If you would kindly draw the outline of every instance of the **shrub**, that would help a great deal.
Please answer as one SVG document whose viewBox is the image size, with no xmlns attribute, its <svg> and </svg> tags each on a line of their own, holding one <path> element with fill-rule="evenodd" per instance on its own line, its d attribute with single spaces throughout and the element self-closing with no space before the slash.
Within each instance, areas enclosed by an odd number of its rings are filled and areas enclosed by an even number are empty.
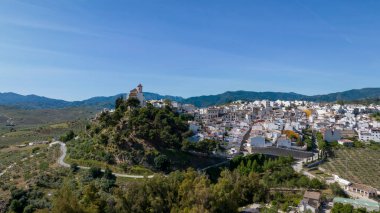
<svg viewBox="0 0 380 213">
<path fill-rule="evenodd" d="M 101 178 L 103 174 L 100 168 L 98 167 L 91 167 L 88 172 L 89 176 L 92 178 Z"/>
</svg>

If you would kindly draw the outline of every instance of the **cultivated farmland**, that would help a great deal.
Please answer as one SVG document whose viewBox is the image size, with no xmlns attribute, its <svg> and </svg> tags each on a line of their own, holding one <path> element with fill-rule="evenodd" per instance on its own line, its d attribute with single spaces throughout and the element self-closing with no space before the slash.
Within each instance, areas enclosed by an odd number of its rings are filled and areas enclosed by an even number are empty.
<svg viewBox="0 0 380 213">
<path fill-rule="evenodd" d="M 352 182 L 360 183 L 372 186 L 380 190 L 380 149 L 360 148 L 344 148 L 340 149 L 334 149 L 334 156 L 329 158 L 327 162 L 320 166 L 333 174 L 336 174 Z"/>
</svg>

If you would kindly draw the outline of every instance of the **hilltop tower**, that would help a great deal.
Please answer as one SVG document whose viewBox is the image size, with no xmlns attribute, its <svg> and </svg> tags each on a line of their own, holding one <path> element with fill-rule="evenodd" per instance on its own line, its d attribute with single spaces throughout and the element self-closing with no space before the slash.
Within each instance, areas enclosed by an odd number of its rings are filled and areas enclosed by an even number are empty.
<svg viewBox="0 0 380 213">
<path fill-rule="evenodd" d="M 143 87 L 141 84 L 141 83 L 137 86 L 136 90 L 137 89 L 139 93 L 143 93 L 143 89 L 142 91 Z"/>
<path fill-rule="evenodd" d="M 143 93 L 143 87 L 140 83 L 137 87 L 130 91 L 129 96 L 128 94 L 128 99 L 131 98 L 135 98 L 139 100 L 140 102 L 140 106 L 145 106 L 146 103 L 145 100 Z"/>
</svg>

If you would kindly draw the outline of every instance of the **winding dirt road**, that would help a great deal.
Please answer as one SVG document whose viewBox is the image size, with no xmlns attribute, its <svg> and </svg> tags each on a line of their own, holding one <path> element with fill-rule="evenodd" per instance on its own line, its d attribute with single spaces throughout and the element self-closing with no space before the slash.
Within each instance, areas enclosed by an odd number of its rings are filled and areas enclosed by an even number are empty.
<svg viewBox="0 0 380 213">
<path fill-rule="evenodd" d="M 49 144 L 50 148 L 51 147 L 54 145 L 59 144 L 60 146 L 61 155 L 60 156 L 57 161 L 57 163 L 61 166 L 66 167 L 70 167 L 70 164 L 65 163 L 64 160 L 66 156 L 67 152 L 67 148 L 65 143 L 58 141 L 56 141 Z M 117 173 L 113 172 L 114 173 L 111 173 L 117 177 L 122 177 L 139 179 L 146 178 L 151 178 L 155 176 L 153 175 L 146 176 L 140 175 L 127 174 L 121 173 Z M 78 166 L 79 168 L 84 169 L 90 169 L 90 167 L 80 166 Z M 104 172 L 104 168 L 100 171 Z"/>
</svg>

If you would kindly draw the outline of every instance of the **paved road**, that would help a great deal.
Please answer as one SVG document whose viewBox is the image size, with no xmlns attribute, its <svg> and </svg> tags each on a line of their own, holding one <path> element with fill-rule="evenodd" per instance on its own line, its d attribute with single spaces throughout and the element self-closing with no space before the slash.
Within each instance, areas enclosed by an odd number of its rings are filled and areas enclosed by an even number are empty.
<svg viewBox="0 0 380 213">
<path fill-rule="evenodd" d="M 57 163 L 62 166 L 65 167 L 70 167 L 70 164 L 65 163 L 64 160 L 66 156 L 67 152 L 67 148 L 65 143 L 58 141 L 56 141 L 49 144 L 50 147 L 54 146 L 52 145 L 59 144 L 60 146 L 61 156 L 58 158 Z M 145 176 L 141 175 L 136 175 L 120 173 L 115 173 L 113 172 L 112 174 L 118 177 L 123 177 L 139 179 L 142 178 L 152 178 L 154 175 Z M 90 167 L 80 166 L 78 166 L 79 168 L 84 169 L 90 169 Z M 102 172 L 104 172 L 104 169 L 102 169 Z"/>
</svg>

